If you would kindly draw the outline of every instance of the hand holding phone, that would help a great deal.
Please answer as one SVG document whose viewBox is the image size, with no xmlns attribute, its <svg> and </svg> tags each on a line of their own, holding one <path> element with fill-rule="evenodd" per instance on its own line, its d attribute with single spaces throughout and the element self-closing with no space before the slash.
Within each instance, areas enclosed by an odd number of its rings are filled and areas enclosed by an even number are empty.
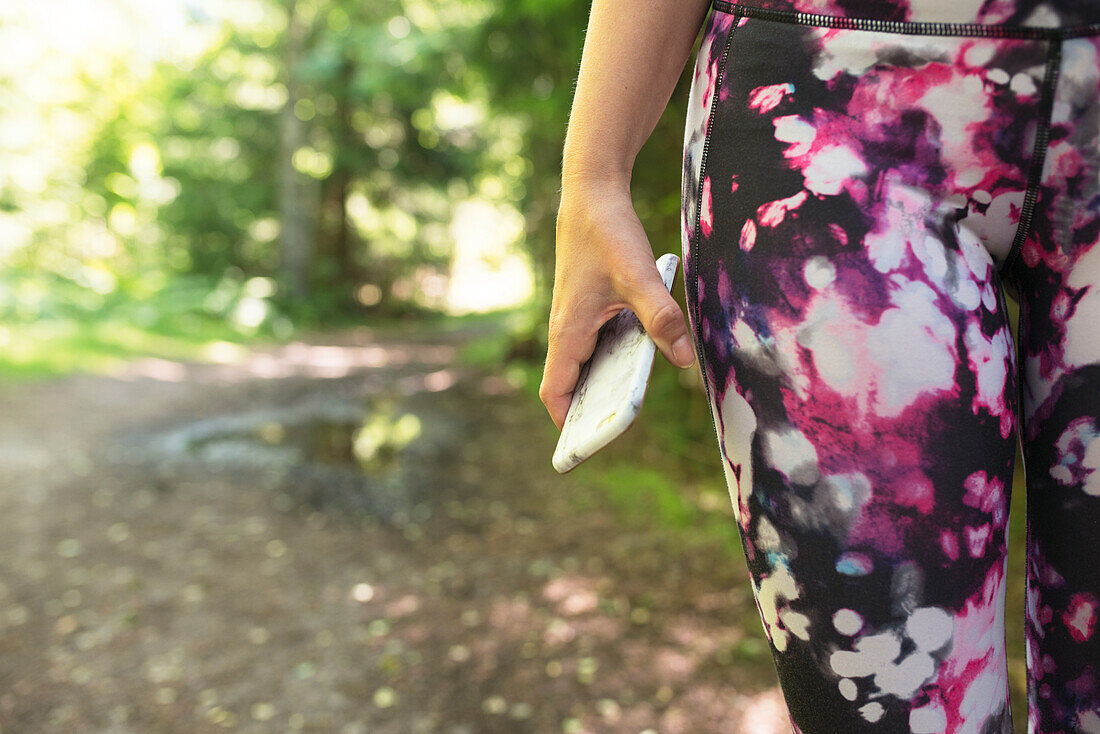
<svg viewBox="0 0 1100 734">
<path fill-rule="evenodd" d="M 626 431 L 640 412 L 656 355 L 656 344 L 646 332 L 634 312 L 627 308 L 619 312 L 600 328 L 593 354 L 582 367 L 552 460 L 554 468 L 560 473 L 568 472 Z M 655 262 L 667 289 L 671 290 L 679 264 L 679 256 L 667 252 Z"/>
</svg>

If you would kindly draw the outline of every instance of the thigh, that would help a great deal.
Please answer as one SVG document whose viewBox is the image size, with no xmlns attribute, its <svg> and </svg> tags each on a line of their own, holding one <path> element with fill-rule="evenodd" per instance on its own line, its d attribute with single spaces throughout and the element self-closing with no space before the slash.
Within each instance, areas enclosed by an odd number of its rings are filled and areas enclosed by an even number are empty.
<svg viewBox="0 0 1100 734">
<path fill-rule="evenodd" d="M 756 600 L 792 720 L 802 732 L 915 731 L 1011 732 L 1004 633 L 1004 602 L 1009 495 L 1014 462 L 1017 397 L 1015 358 L 997 265 L 1008 251 L 1012 228 L 991 214 L 991 201 L 1022 199 L 1027 172 L 1016 169 L 1030 151 L 1025 134 L 999 158 L 981 163 L 975 152 L 989 146 L 971 133 L 945 141 L 943 132 L 1000 128 L 1011 141 L 1015 115 L 1030 102 L 1004 94 L 990 101 L 985 86 L 955 79 L 973 39 L 931 39 L 862 31 L 837 31 L 748 17 L 732 25 L 697 173 L 689 149 L 685 161 L 685 196 L 697 196 L 698 221 L 685 229 L 685 269 L 691 320 L 729 489 Z M 1043 58 L 1043 47 L 1020 39 L 982 39 L 1023 74 Z M 964 115 L 983 116 L 988 127 L 957 125 L 946 99 L 928 108 L 938 84 Z"/>
</svg>

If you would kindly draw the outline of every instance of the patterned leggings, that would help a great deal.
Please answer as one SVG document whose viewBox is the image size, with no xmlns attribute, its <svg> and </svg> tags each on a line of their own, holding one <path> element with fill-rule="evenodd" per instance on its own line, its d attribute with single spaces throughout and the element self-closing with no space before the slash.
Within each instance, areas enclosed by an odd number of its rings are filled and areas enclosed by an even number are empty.
<svg viewBox="0 0 1100 734">
<path fill-rule="evenodd" d="M 1100 243 L 1100 0 L 752 0 L 753 6 L 714 0 L 695 64 L 684 146 L 682 225 L 689 318 L 754 594 L 795 731 L 804 734 L 887 732 L 1011 733 L 1004 624 L 1009 503 L 1017 440 L 1022 444 L 1027 489 L 1026 640 L 1029 733 L 1100 732 Z M 1020 303 L 1019 340 L 1014 343 L 1006 310 L 1006 292 Z"/>
</svg>

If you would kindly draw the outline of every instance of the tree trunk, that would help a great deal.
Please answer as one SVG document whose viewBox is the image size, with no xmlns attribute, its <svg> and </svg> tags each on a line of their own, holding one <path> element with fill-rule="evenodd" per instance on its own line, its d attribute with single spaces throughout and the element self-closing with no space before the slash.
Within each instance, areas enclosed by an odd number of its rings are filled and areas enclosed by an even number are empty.
<svg viewBox="0 0 1100 734">
<path fill-rule="evenodd" d="M 354 78 L 355 64 L 351 50 L 347 48 L 334 91 L 336 106 L 331 124 L 335 145 L 332 172 L 323 182 L 317 229 L 316 262 L 324 267 L 318 273 L 326 286 L 334 286 L 341 295 L 341 305 L 355 306 L 353 287 L 359 283 L 361 275 L 354 250 L 358 242 L 348 220 L 347 201 L 354 179 L 354 165 L 357 142 L 351 120 L 352 109 L 350 99 L 352 82 Z"/>
<path fill-rule="evenodd" d="M 305 176 L 296 170 L 293 163 L 294 153 L 306 145 L 306 124 L 295 115 L 295 106 L 302 97 L 302 86 L 299 76 L 299 66 L 304 52 L 306 28 L 296 10 L 297 0 L 286 0 L 287 23 L 284 44 L 285 77 L 288 93 L 286 103 L 281 115 L 281 133 L 279 203 L 282 227 L 280 241 L 281 274 L 293 300 L 300 301 L 308 298 L 310 289 L 310 268 L 312 257 L 313 243 L 309 201 L 311 191 Z"/>
<path fill-rule="evenodd" d="M 338 268 L 338 281 L 346 283 L 355 282 L 359 275 L 353 251 L 353 240 L 347 213 L 347 199 L 352 178 L 352 164 L 350 159 L 356 146 L 355 134 L 351 119 L 351 105 L 349 99 L 356 69 L 351 50 L 345 50 L 345 57 L 341 68 L 339 93 L 337 97 L 336 120 L 336 136 L 338 148 L 335 160 L 333 203 L 334 207 L 333 220 L 334 225 L 333 252 Z"/>
</svg>

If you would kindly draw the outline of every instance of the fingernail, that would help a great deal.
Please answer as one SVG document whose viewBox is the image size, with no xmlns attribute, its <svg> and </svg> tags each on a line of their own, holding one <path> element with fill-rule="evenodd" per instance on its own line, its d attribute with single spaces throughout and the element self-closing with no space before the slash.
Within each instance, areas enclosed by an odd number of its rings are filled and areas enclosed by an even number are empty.
<svg viewBox="0 0 1100 734">
<path fill-rule="evenodd" d="M 673 344 L 673 352 L 676 359 L 680 366 L 684 368 L 691 366 L 694 362 L 694 354 L 687 335 L 683 335 Z"/>
</svg>

